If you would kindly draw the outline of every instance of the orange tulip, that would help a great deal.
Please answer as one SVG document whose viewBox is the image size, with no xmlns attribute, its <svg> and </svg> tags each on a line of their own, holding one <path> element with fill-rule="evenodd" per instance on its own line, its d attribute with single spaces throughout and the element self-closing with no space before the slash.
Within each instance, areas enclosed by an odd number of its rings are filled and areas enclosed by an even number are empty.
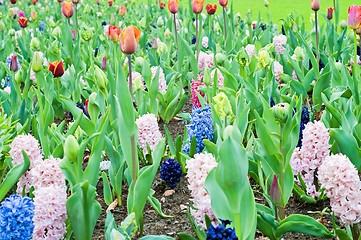
<svg viewBox="0 0 361 240">
<path fill-rule="evenodd" d="M 219 4 L 224 7 L 228 4 L 228 0 L 219 0 Z"/>
<path fill-rule="evenodd" d="M 26 28 L 27 26 L 28 19 L 25 17 L 21 17 L 16 21 L 18 21 L 21 27 L 22 28 Z"/>
<path fill-rule="evenodd" d="M 206 6 L 207 14 L 212 15 L 216 12 L 217 8 L 217 5 L 216 4 L 212 5 L 211 4 L 207 4 Z"/>
<path fill-rule="evenodd" d="M 63 63 L 61 60 L 60 62 L 57 61 L 49 63 L 49 71 L 51 71 L 55 79 L 56 78 L 61 77 L 64 73 L 64 68 Z"/>
<path fill-rule="evenodd" d="M 174 14 L 178 12 L 179 8 L 178 0 L 169 0 L 168 3 L 168 8 L 170 12 Z"/>
<path fill-rule="evenodd" d="M 113 25 L 109 26 L 109 29 L 106 35 L 108 36 L 110 40 L 114 42 L 119 41 L 120 37 L 120 28 L 115 26 L 111 26 Z"/>
<path fill-rule="evenodd" d="M 159 2 L 159 5 L 161 9 L 164 9 L 165 3 Z"/>
<path fill-rule="evenodd" d="M 352 29 L 357 29 L 361 28 L 361 6 L 353 5 L 349 7 L 348 12 L 348 18 L 347 22 L 348 26 Z"/>
<path fill-rule="evenodd" d="M 126 13 L 126 6 L 121 6 L 119 10 L 119 14 L 120 16 L 124 16 Z"/>
<path fill-rule="evenodd" d="M 65 17 L 70 18 L 73 16 L 73 3 L 70 1 L 65 1 L 67 2 L 63 2 L 62 5 L 62 13 L 63 13 Z"/>
<path fill-rule="evenodd" d="M 138 44 L 141 34 L 141 32 L 137 27 L 133 26 L 129 26 L 124 29 L 123 30 L 121 34 L 119 43 L 121 51 L 125 54 L 130 54 L 134 53 L 137 49 L 138 48 Z"/>
<path fill-rule="evenodd" d="M 191 2 L 193 12 L 197 14 L 201 13 L 203 9 L 203 6 L 204 0 L 193 0 L 192 3 Z"/>
</svg>

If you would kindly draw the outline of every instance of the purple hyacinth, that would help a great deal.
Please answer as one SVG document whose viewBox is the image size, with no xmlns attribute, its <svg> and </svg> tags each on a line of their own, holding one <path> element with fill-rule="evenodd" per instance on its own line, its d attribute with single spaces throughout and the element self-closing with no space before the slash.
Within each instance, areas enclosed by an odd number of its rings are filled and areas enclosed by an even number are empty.
<svg viewBox="0 0 361 240">
<path fill-rule="evenodd" d="M 181 168 L 181 166 L 176 160 L 169 158 L 171 159 L 168 159 L 164 160 L 161 166 L 160 173 L 160 178 L 165 181 L 168 186 L 172 188 L 176 187 L 177 184 L 183 176 Z"/>
</svg>

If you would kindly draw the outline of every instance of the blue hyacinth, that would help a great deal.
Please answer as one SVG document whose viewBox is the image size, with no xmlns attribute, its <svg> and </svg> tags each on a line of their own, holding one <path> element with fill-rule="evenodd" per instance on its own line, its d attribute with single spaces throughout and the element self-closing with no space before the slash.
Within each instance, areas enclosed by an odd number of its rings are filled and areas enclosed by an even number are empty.
<svg viewBox="0 0 361 240">
<path fill-rule="evenodd" d="M 106 21 L 103 21 L 102 24 L 102 26 L 106 26 L 107 25 Z"/>
<path fill-rule="evenodd" d="M 168 159 L 164 160 L 161 166 L 160 173 L 160 178 L 165 181 L 168 186 L 172 188 L 176 187 L 177 184 L 183 176 L 181 168 L 181 166 L 176 160 L 169 158 L 171 159 Z"/>
<path fill-rule="evenodd" d="M 270 107 L 271 107 L 275 106 L 275 102 L 272 96 L 270 98 Z"/>
<path fill-rule="evenodd" d="M 222 224 L 215 227 L 211 224 L 209 228 L 206 233 L 207 238 L 205 239 L 210 240 L 233 240 L 238 239 L 238 238 L 235 233 L 235 228 L 227 228 L 227 224 L 228 226 L 231 222 L 232 221 L 219 219 L 222 223 Z"/>
<path fill-rule="evenodd" d="M 39 26 L 40 24 L 39 29 L 39 31 L 44 31 L 44 27 L 47 25 L 43 22 L 40 22 Z"/>
<path fill-rule="evenodd" d="M 203 150 L 205 146 L 203 142 L 204 139 L 207 139 L 211 141 L 213 140 L 213 132 L 214 134 L 213 128 L 212 113 L 211 109 L 209 105 L 207 105 L 203 108 L 193 108 L 193 111 L 191 117 L 191 122 L 187 127 L 188 139 L 182 149 L 186 154 L 189 154 L 190 146 L 193 135 L 196 139 L 196 153 L 201 153 Z"/>
<path fill-rule="evenodd" d="M 98 47 L 96 48 L 95 49 L 94 57 L 98 57 L 97 56 L 99 52 L 99 48 Z"/>
<path fill-rule="evenodd" d="M 24 198 L 18 195 L 11 195 L 2 202 L 0 209 L 0 239 L 5 240 L 12 240 L 19 239 L 28 240 L 32 238 L 34 227 L 33 217 L 34 215 L 34 209 L 35 207 L 31 198 L 25 196 Z"/>
<path fill-rule="evenodd" d="M 192 44 L 196 44 L 196 37 L 192 37 L 192 41 L 191 42 Z"/>
<path fill-rule="evenodd" d="M 303 130 L 305 129 L 305 125 L 310 121 L 310 117 L 308 109 L 308 107 L 303 107 L 302 110 L 301 118 L 300 129 L 299 139 L 297 147 L 301 147 L 302 146 L 303 134 Z"/>
</svg>

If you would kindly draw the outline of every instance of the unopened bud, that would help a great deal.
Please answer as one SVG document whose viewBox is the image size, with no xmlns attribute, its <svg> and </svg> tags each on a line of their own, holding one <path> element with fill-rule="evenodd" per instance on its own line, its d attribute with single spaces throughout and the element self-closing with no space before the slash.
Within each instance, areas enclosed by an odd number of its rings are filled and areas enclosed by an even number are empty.
<svg viewBox="0 0 361 240">
<path fill-rule="evenodd" d="M 66 140 L 64 144 L 64 152 L 68 159 L 72 161 L 73 163 L 77 161 L 77 157 L 79 150 L 79 145 L 77 141 L 73 135 L 69 135 Z"/>
<path fill-rule="evenodd" d="M 96 65 L 95 64 L 94 75 L 94 79 L 99 89 L 104 92 L 106 91 L 106 87 L 108 82 L 108 80 L 104 72 Z"/>
<path fill-rule="evenodd" d="M 279 206 L 281 202 L 281 198 L 280 191 L 278 183 L 278 178 L 275 174 L 272 183 L 270 187 L 270 195 L 271 201 L 275 206 Z"/>
<path fill-rule="evenodd" d="M 32 69 L 34 72 L 38 72 L 42 70 L 44 60 L 42 54 L 39 52 L 35 52 L 33 57 L 32 64 Z"/>
<path fill-rule="evenodd" d="M 215 57 L 215 60 L 218 65 L 223 65 L 224 61 L 226 60 L 226 56 L 225 55 L 221 53 L 217 53 Z"/>
<path fill-rule="evenodd" d="M 277 120 L 282 124 L 286 122 L 287 121 L 289 109 L 290 105 L 287 103 L 280 103 L 271 108 L 272 110 L 273 115 L 276 119 Z"/>
<path fill-rule="evenodd" d="M 36 51 L 40 50 L 40 43 L 39 39 L 35 37 L 36 38 L 32 38 L 31 41 L 30 45 L 32 50 Z"/>
<path fill-rule="evenodd" d="M 210 86 L 211 84 L 211 76 L 209 68 L 206 66 L 204 70 L 204 74 L 203 81 L 206 86 Z"/>
</svg>

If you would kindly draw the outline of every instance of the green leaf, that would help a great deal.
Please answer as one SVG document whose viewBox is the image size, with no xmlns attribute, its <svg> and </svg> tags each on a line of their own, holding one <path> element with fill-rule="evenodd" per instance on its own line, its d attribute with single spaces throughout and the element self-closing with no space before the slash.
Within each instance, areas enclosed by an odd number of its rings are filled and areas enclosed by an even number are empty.
<svg viewBox="0 0 361 240">
<path fill-rule="evenodd" d="M 329 88 L 330 86 L 330 71 L 329 71 L 325 73 L 317 80 L 313 92 L 313 101 L 317 111 L 319 111 L 321 110 L 322 102 L 321 93 L 325 91 L 325 89 Z"/>
<path fill-rule="evenodd" d="M 197 240 L 197 239 L 185 233 L 178 233 L 177 235 L 180 240 Z"/>
<path fill-rule="evenodd" d="M 174 238 L 162 235 L 157 236 L 155 235 L 148 235 L 146 236 L 145 236 L 139 239 L 140 240 L 174 240 Z"/>
<path fill-rule="evenodd" d="M 108 178 L 105 172 L 102 172 L 103 186 L 104 201 L 105 201 L 107 205 L 109 205 L 113 202 L 113 198 Z"/>
</svg>

